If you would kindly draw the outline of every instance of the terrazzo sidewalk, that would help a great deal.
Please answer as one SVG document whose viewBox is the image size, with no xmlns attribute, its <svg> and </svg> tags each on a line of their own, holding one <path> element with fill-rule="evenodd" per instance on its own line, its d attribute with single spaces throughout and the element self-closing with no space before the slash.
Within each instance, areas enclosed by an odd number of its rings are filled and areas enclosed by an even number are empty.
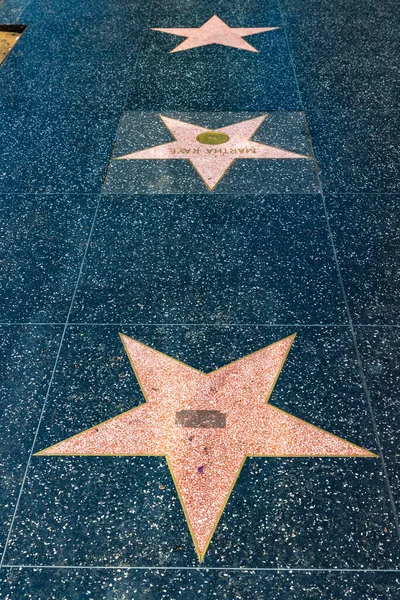
<svg viewBox="0 0 400 600">
<path fill-rule="evenodd" d="M 400 598 L 399 357 L 400 347 L 399 237 L 400 202 L 398 2 L 394 0 L 109 0 L 0 0 L 0 344 L 1 348 L 0 527 L 0 598 L 7 600 L 193 600 L 396 600 Z"/>
</svg>

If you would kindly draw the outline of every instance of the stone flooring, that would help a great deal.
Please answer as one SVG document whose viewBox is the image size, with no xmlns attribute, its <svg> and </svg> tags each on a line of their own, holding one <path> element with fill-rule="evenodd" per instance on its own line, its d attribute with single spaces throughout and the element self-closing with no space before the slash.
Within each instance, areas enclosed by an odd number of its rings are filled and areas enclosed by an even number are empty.
<svg viewBox="0 0 400 600">
<path fill-rule="evenodd" d="M 7 600 L 225 600 L 396 600 L 400 598 L 399 477 L 400 286 L 399 0 L 102 0 L 6 0 L 0 4 L 0 214 L 1 437 L 0 442 L 0 598 Z"/>
</svg>

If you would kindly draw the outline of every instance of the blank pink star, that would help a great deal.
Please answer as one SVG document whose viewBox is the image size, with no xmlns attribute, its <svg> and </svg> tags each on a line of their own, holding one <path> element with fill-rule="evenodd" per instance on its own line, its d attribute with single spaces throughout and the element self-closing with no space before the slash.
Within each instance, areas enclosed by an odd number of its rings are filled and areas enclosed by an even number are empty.
<svg viewBox="0 0 400 600">
<path fill-rule="evenodd" d="M 221 46 L 230 46 L 233 48 L 239 48 L 239 50 L 248 50 L 251 52 L 258 52 L 258 50 L 249 44 L 243 37 L 276 29 L 280 27 L 231 27 L 215 15 L 200 27 L 176 27 L 172 28 L 154 27 L 150 27 L 154 31 L 160 31 L 174 35 L 179 35 L 187 39 L 170 52 L 178 52 L 212 44 L 218 44 Z"/>
<path fill-rule="evenodd" d="M 189 160 L 210 191 L 213 190 L 236 159 L 310 159 L 310 157 L 252 141 L 251 138 L 268 115 L 261 116 L 214 130 L 207 129 L 203 127 L 160 115 L 162 121 L 174 137 L 175 141 L 117 157 L 116 160 L 162 159 L 175 160 Z M 225 134 L 226 141 L 215 144 L 202 143 L 198 139 L 199 135 L 207 132 Z"/>
<path fill-rule="evenodd" d="M 242 38 L 243 37 L 277 29 L 280 27 L 237 28 L 231 28 L 217 16 L 215 15 L 199 28 L 150 28 L 153 30 L 188 38 L 172 50 L 171 53 L 187 50 L 197 47 L 215 44 L 232 47 L 253 52 L 259 51 Z"/>
<path fill-rule="evenodd" d="M 372 453 L 270 405 L 268 401 L 294 340 L 293 335 L 207 374 L 206 374 L 124 335 L 120 336 L 146 400 L 143 404 L 39 452 L 39 455 L 129 456 L 136 455 L 165 456 L 183 508 L 199 559 L 203 558 L 225 506 L 247 456 L 274 457 L 374 457 Z"/>
</svg>

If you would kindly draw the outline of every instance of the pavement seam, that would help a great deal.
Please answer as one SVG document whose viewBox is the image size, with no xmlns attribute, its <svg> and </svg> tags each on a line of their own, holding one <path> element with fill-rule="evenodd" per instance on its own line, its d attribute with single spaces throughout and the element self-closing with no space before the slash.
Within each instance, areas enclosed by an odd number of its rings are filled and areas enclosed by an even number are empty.
<svg viewBox="0 0 400 600">
<path fill-rule="evenodd" d="M 44 400 L 29 455 L 14 510 L 7 536 L 4 545 L 0 560 L 0 568 L 3 567 L 4 562 L 19 506 L 31 462 L 31 460 L 50 393 L 54 377 L 56 371 L 67 329 L 68 330 L 70 318 L 78 289 L 85 264 L 86 259 L 92 236 L 95 226 L 102 198 L 102 190 L 100 190 L 88 237 L 77 278 L 76 283 L 69 307 L 57 353 Z M 147 29 L 145 29 L 138 46 L 138 53 L 132 71 L 133 74 L 136 69 L 144 40 L 147 34 Z M 130 88 L 126 94 L 124 102 L 115 132 L 114 141 L 114 145 L 117 135 L 121 116 L 123 115 L 130 91 Z M 147 22 L 150 23 L 153 8 L 154 0 L 152 0 L 149 9 Z"/>
<path fill-rule="evenodd" d="M 320 572 L 333 573 L 398 573 L 400 576 L 400 569 L 372 569 L 336 568 L 278 567 L 228 567 L 206 566 L 155 566 L 151 565 L 145 566 L 120 566 L 112 565 L 108 566 L 102 565 L 53 565 L 11 564 L 4 564 L 2 568 L 15 569 L 29 569 L 38 570 L 42 569 L 51 570 L 101 570 L 124 571 L 146 570 L 151 571 L 215 571 L 256 572 L 278 572 L 291 573 L 295 572 L 308 573 Z"/>
<path fill-rule="evenodd" d="M 27 462 L 14 510 L 7 536 L 5 541 L 0 563 L 0 568 L 2 568 L 4 561 L 15 520 L 24 488 L 32 457 L 42 420 L 49 396 L 64 340 L 69 323 L 69 319 L 76 295 L 88 249 L 95 224 L 101 199 L 101 195 L 99 195 L 92 221 L 90 230 L 86 244 L 84 254 L 81 261 L 79 272 L 77 278 L 75 288 L 70 303 L 69 309 L 61 337 L 53 368 L 51 374 L 45 397 L 39 417 L 39 420 L 36 428 L 32 445 L 29 453 Z"/>
<path fill-rule="evenodd" d="M 357 362 L 363 387 L 367 401 L 368 408 L 380 458 L 389 498 L 393 514 L 394 522 L 399 539 L 400 537 L 400 524 L 390 482 L 376 421 L 371 398 L 363 367 L 361 356 L 358 346 L 355 329 L 352 318 L 341 271 L 336 248 L 334 241 L 322 183 L 318 169 L 317 174 L 323 205 L 328 232 L 331 243 L 334 260 L 338 274 L 339 282 L 351 332 Z M 292 68 L 300 103 L 306 119 L 306 112 L 297 76 L 288 36 L 286 24 L 281 5 L 281 0 L 277 0 L 286 40 L 290 61 Z"/>
</svg>

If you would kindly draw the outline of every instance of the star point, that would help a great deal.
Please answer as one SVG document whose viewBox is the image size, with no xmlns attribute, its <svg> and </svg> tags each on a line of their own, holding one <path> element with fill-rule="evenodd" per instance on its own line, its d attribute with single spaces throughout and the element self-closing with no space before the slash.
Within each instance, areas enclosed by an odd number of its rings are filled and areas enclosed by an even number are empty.
<svg viewBox="0 0 400 600">
<path fill-rule="evenodd" d="M 256 53 L 260 52 L 243 38 L 244 37 L 278 29 L 281 27 L 264 27 L 242 28 L 231 28 L 221 19 L 216 14 L 198 28 L 150 28 L 151 30 L 178 36 L 185 37 L 186 39 L 169 52 L 170 54 L 213 44 L 231 47 Z"/>
<path fill-rule="evenodd" d="M 247 456 L 265 457 L 374 457 L 372 453 L 270 405 L 269 400 L 294 340 L 292 335 L 209 373 L 204 373 L 121 333 L 121 339 L 145 398 L 145 403 L 41 451 L 37 455 L 132 456 L 165 456 L 190 530 L 199 560 L 203 559 L 223 511 Z"/>
<path fill-rule="evenodd" d="M 226 173 L 234 161 L 238 159 L 311 159 L 311 157 L 253 141 L 252 138 L 256 132 L 268 116 L 267 114 L 239 122 L 213 130 L 197 125 L 169 117 L 159 115 L 160 119 L 170 132 L 175 141 L 116 157 L 112 160 L 189 160 L 209 190 L 213 191 L 216 186 Z M 204 141 L 199 137 L 206 132 L 209 138 Z"/>
</svg>

